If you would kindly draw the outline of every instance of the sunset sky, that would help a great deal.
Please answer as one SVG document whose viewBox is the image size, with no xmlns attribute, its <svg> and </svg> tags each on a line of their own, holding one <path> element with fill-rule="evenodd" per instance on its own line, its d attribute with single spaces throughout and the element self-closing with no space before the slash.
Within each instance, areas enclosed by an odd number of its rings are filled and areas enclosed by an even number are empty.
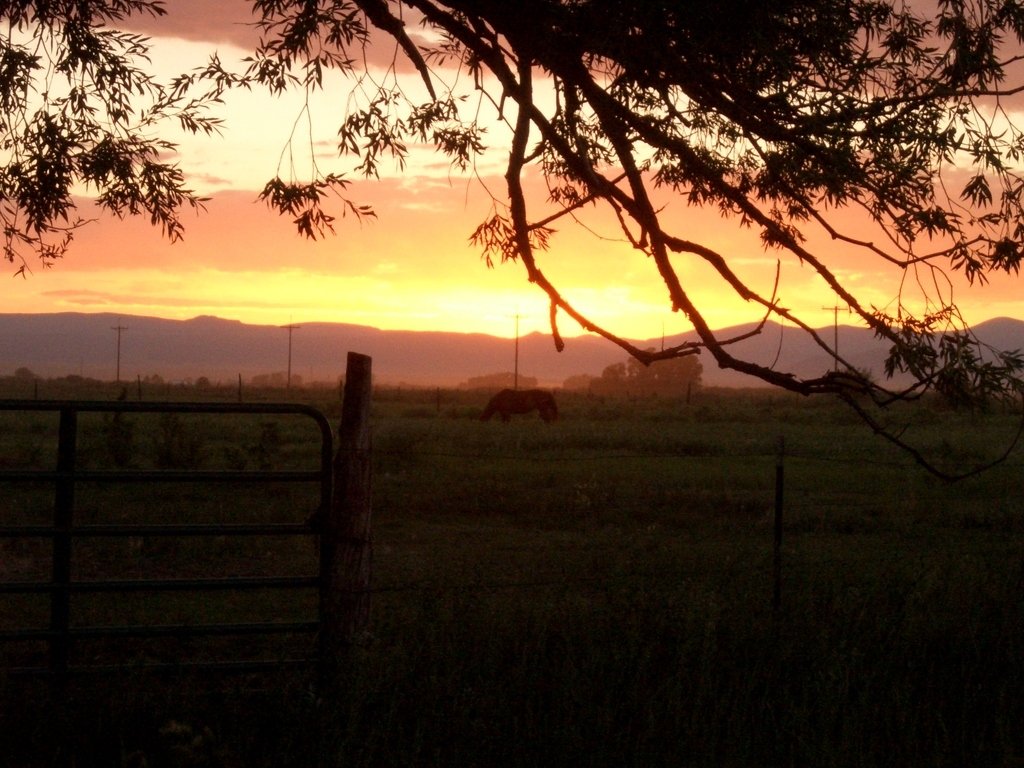
<svg viewBox="0 0 1024 768">
<path fill-rule="evenodd" d="M 312 126 L 305 124 L 300 94 L 276 99 L 261 93 L 231 95 L 219 114 L 226 120 L 222 137 L 169 136 L 182 145 L 178 161 L 196 192 L 212 197 L 203 214 L 185 213 L 185 240 L 171 245 L 144 219 L 120 221 L 103 219 L 79 231 L 69 256 L 49 270 L 32 263 L 27 279 L 8 277 L 1 312 L 111 312 L 182 319 L 207 314 L 263 325 L 320 321 L 354 323 L 388 329 L 468 331 L 511 336 L 518 314 L 520 331 L 547 330 L 547 303 L 542 291 L 527 283 L 522 266 L 507 263 L 489 271 L 468 236 L 491 210 L 482 183 L 503 197 L 504 142 L 498 133 L 484 138 L 494 149 L 480 162 L 480 179 L 455 174 L 443 158 L 416 148 L 406 172 L 384 166 L 381 179 L 366 181 L 351 173 L 350 198 L 374 205 L 377 219 L 338 218 L 335 235 L 317 243 L 299 238 L 292 224 L 256 201 L 257 190 L 276 173 L 290 133 L 312 131 L 319 152 L 335 156 L 335 133 L 343 117 L 351 84 L 339 79 L 312 103 Z M 646 258 L 620 242 L 613 221 L 591 220 L 587 229 L 563 225 L 539 264 L 581 310 L 624 337 L 642 339 L 691 330 L 684 316 L 669 312 L 664 286 Z M 152 37 L 153 70 L 165 77 L 203 64 L 215 50 L 226 65 L 238 67 L 255 39 L 245 0 L 172 0 L 167 19 L 136 19 L 133 27 Z M 721 225 L 713 212 L 689 211 L 675 202 L 675 214 L 689 236 L 719 250 L 758 289 L 770 294 L 777 256 L 765 253 L 756 239 Z M 760 314 L 731 296 L 698 266 L 680 262 L 680 273 L 712 327 L 723 327 L 760 319 Z M 781 300 L 818 327 L 831 326 L 835 301 L 809 269 L 784 261 L 780 293 Z M 971 324 L 996 316 L 1024 317 L 1019 280 L 1003 278 L 982 289 L 957 286 L 955 298 Z M 836 273 L 869 303 L 888 307 L 899 288 L 900 273 L 836 251 Z M 357 161 L 346 158 L 324 162 L 324 170 L 341 170 Z M 582 332 L 567 318 L 560 329 L 568 337 Z M 533 178 L 535 195 L 543 195 L 541 180 Z M 391 59 L 391 48 L 380 52 L 381 62 Z"/>
</svg>

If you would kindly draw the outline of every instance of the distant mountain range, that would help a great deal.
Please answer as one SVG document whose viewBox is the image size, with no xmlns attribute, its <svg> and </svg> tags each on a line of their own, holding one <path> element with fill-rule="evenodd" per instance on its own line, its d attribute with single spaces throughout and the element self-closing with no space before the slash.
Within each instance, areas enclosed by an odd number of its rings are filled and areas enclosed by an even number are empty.
<svg viewBox="0 0 1024 768">
<path fill-rule="evenodd" d="M 57 313 L 53 314 L 0 314 L 0 377 L 24 366 L 44 377 L 78 375 L 112 381 L 116 376 L 118 326 L 120 330 L 120 373 L 123 381 L 157 374 L 168 380 L 205 378 L 228 382 L 287 370 L 290 332 L 279 326 L 251 325 L 204 315 L 187 321 L 109 314 Z M 331 323 L 303 323 L 291 332 L 292 373 L 307 381 L 336 381 L 344 371 L 347 351 L 371 355 L 375 382 L 390 384 L 455 386 L 473 377 L 514 370 L 515 341 L 481 334 L 381 330 L 365 326 Z M 568 377 L 579 374 L 600 375 L 606 366 L 626 360 L 626 353 L 596 335 L 567 337 L 564 352 L 557 352 L 549 335 L 534 332 L 519 339 L 519 373 L 537 378 L 542 386 L 559 386 Z M 831 365 L 825 353 L 797 329 L 768 323 L 760 334 L 730 347 L 736 355 L 802 376 L 819 374 Z M 880 376 L 887 345 L 864 328 L 838 327 L 839 352 L 855 366 Z M 1003 351 L 1024 348 L 1024 321 L 1000 318 L 975 326 L 975 333 L 985 342 Z M 710 356 L 705 353 L 703 381 L 706 386 L 746 387 L 760 385 L 759 381 L 733 371 L 719 370 Z M 751 325 L 722 330 L 722 338 L 738 336 L 752 329 Z M 665 338 L 666 347 L 696 338 L 690 333 Z M 633 340 L 641 348 L 659 348 L 663 339 Z M 830 340 L 835 329 L 828 327 L 819 332 Z"/>
</svg>

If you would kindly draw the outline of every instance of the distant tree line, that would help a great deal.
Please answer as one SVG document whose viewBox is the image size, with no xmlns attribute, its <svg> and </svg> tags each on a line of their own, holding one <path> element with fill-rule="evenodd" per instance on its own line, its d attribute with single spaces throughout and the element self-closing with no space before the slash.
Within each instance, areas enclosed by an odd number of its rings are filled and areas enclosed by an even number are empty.
<svg viewBox="0 0 1024 768">
<path fill-rule="evenodd" d="M 513 371 L 508 371 L 472 377 L 459 385 L 459 389 L 475 389 L 498 390 L 508 388 L 530 389 L 538 387 L 538 378 L 529 376 L 517 375 Z"/>
<path fill-rule="evenodd" d="M 250 384 L 255 387 L 266 388 L 281 388 L 289 385 L 288 376 L 286 372 L 275 372 L 264 374 L 258 374 L 251 377 Z M 291 376 L 290 386 L 299 387 L 303 386 L 303 379 L 301 375 L 293 373 Z"/>
<path fill-rule="evenodd" d="M 561 388 L 566 391 L 580 392 L 601 396 L 615 396 L 646 397 L 650 396 L 681 397 L 689 395 L 701 385 L 703 367 L 696 354 L 684 357 L 660 360 L 646 365 L 631 356 L 623 362 L 608 365 L 599 376 L 584 374 L 573 375 L 564 380 Z M 538 378 L 506 371 L 472 377 L 460 384 L 459 388 L 465 390 L 498 390 L 508 388 L 531 389 L 539 387 Z"/>
<path fill-rule="evenodd" d="M 118 384 L 162 388 L 191 387 L 201 391 L 236 386 L 235 381 L 231 379 L 213 379 L 204 375 L 195 377 L 167 378 L 158 373 L 152 373 L 147 375 L 138 374 L 128 378 L 123 378 Z M 91 384 L 112 384 L 116 382 L 77 374 L 69 374 L 57 376 L 42 376 L 26 366 L 15 368 L 13 374 L 0 373 L 0 381 L 21 384 L 39 382 L 74 384 L 84 383 Z M 264 374 L 256 374 L 247 380 L 248 386 L 257 389 L 282 389 L 289 385 L 286 372 L 273 372 Z M 306 381 L 301 375 L 292 373 L 290 387 L 295 388 L 318 389 L 337 387 L 337 381 Z M 520 377 L 521 382 L 532 380 Z"/>
<path fill-rule="evenodd" d="M 686 396 L 700 386 L 703 368 L 696 354 L 684 357 L 661 360 L 645 365 L 632 356 L 625 361 L 607 366 L 599 378 L 584 374 L 569 377 L 563 384 L 563 389 L 573 391 L 583 391 L 600 396 Z"/>
</svg>

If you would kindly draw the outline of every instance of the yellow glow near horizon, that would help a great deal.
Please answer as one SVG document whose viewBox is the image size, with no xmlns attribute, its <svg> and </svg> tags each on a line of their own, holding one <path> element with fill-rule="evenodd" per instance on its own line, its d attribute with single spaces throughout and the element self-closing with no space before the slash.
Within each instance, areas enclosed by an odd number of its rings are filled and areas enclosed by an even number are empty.
<svg viewBox="0 0 1024 768">
<path fill-rule="evenodd" d="M 225 133 L 220 137 L 170 136 L 181 144 L 177 160 L 198 193 L 212 195 L 207 212 L 197 217 L 185 213 L 186 241 L 170 246 L 144 220 L 115 221 L 105 216 L 78 234 L 67 260 L 22 280 L 11 280 L 1 295 L 3 312 L 110 312 L 180 319 L 212 314 L 252 324 L 342 322 L 387 329 L 475 332 L 512 337 L 518 314 L 520 333 L 549 332 L 547 299 L 515 263 L 487 270 L 467 237 L 490 210 L 479 181 L 453 173 L 444 159 L 417 147 L 404 174 L 385 167 L 381 181 L 352 180 L 351 198 L 373 204 L 380 217 L 362 222 L 338 216 L 335 236 L 314 244 L 300 239 L 291 225 L 254 202 L 257 189 L 278 170 L 287 171 L 292 159 L 282 152 L 298 118 L 299 134 L 307 130 L 301 95 L 231 94 L 224 105 Z M 540 267 L 583 314 L 622 337 L 640 340 L 692 330 L 683 314 L 670 312 L 666 290 L 652 262 L 623 243 L 614 220 L 587 219 L 599 238 L 565 220 L 557 223 L 550 253 L 539 254 Z M 769 299 L 777 257 L 763 252 L 754 234 L 721 223 L 714 211 L 695 210 L 673 200 L 671 212 L 685 236 L 716 248 L 749 284 Z M 713 329 L 761 320 L 763 309 L 738 299 L 701 260 L 681 255 L 673 258 L 685 288 Z M 899 290 L 899 272 L 858 255 L 843 255 L 831 243 L 818 243 L 821 252 L 836 260 L 835 274 L 868 304 L 885 308 Z M 778 299 L 816 327 L 832 326 L 835 297 L 813 271 L 790 260 L 783 263 Z M 1019 280 L 996 275 L 985 288 L 958 286 L 956 297 L 968 322 L 977 323 L 996 316 L 1024 317 Z M 153 41 L 153 69 L 165 79 L 182 70 L 201 65 L 215 48 L 227 65 L 236 65 L 246 51 L 229 44 L 156 37 Z M 332 171 L 336 128 L 345 108 L 338 83 L 311 101 L 315 147 Z M 492 133 L 486 141 L 496 148 L 476 170 L 501 195 L 502 140 Z M 559 316 L 559 329 L 567 338 L 583 332 L 569 317 Z M 544 186 L 532 177 L 533 193 L 541 200 Z M 295 157 L 296 171 L 302 173 L 309 158 Z"/>
<path fill-rule="evenodd" d="M 550 331 L 547 297 L 521 279 L 505 280 L 506 285 L 483 292 L 472 285 L 419 287 L 370 277 L 319 276 L 314 279 L 297 269 L 272 272 L 223 271 L 206 269 L 177 273 L 148 269 L 110 269 L 90 276 L 87 284 L 78 272 L 50 270 L 29 279 L 41 292 L 14 294 L 6 312 L 37 312 L 40 294 L 49 312 L 104 312 L 185 320 L 200 315 L 212 315 L 258 325 L 277 325 L 290 322 L 331 322 L 357 324 L 388 330 L 425 330 L 513 337 L 517 327 L 521 334 Z M 579 305 L 628 338 L 645 339 L 689 330 L 682 318 L 624 288 L 579 291 Z M 567 338 L 584 333 L 572 319 L 560 315 L 559 329 Z"/>
<path fill-rule="evenodd" d="M 342 221 L 338 236 L 316 244 L 298 240 L 288 224 L 259 209 L 252 211 L 251 232 L 231 232 L 238 220 L 218 210 L 194 222 L 185 242 L 169 246 L 143 223 L 101 224 L 81 238 L 82 247 L 52 269 L 38 271 L 27 279 L 10 280 L 4 299 L 4 312 L 110 312 L 180 319 L 209 314 L 249 323 L 277 325 L 289 322 L 341 322 L 395 330 L 431 330 L 513 336 L 515 315 L 519 315 L 521 333 L 549 332 L 547 297 L 527 282 L 521 266 L 512 263 L 487 270 L 465 238 L 465 224 L 455 221 L 446 237 L 431 216 L 416 220 L 408 233 L 395 232 L 384 220 L 364 226 Z M 582 313 L 623 337 L 643 340 L 692 330 L 684 316 L 669 311 L 666 291 L 644 259 L 592 252 L 581 254 L 572 241 L 542 258 L 543 266 Z M 685 286 L 714 329 L 760 320 L 761 310 L 724 291 L 711 274 L 691 265 L 682 267 Z M 831 326 L 835 301 L 812 270 L 790 265 L 784 269 L 779 299 L 818 327 Z M 1018 280 L 996 276 L 987 287 L 959 287 L 956 297 L 968 322 L 976 323 L 995 316 L 1023 316 Z M 839 276 L 882 309 L 893 299 L 894 276 L 849 269 Z M 752 254 L 748 261 L 755 274 L 774 275 L 774 262 L 763 254 Z M 583 332 L 570 318 L 559 315 L 559 329 L 567 338 Z M 424 245 L 413 250 L 410 245 L 422 223 Z M 840 323 L 855 321 L 840 311 Z"/>
</svg>

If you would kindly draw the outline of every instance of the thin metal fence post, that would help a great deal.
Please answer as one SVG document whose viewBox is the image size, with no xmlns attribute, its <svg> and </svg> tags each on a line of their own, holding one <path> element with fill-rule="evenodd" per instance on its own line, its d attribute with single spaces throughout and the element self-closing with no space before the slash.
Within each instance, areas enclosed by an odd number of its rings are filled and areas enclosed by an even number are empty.
<svg viewBox="0 0 1024 768">
<path fill-rule="evenodd" d="M 368 629 L 370 612 L 370 588 L 372 560 L 371 523 L 371 437 L 369 420 L 372 395 L 371 358 L 351 351 L 348 355 L 338 445 L 334 463 L 334 481 L 331 507 L 321 530 L 321 626 L 320 643 L 321 681 L 328 691 L 335 686 L 345 667 L 350 648 Z"/>
<path fill-rule="evenodd" d="M 779 436 L 778 442 L 775 477 L 774 524 L 773 549 L 773 592 L 772 605 L 773 611 L 776 615 L 781 607 L 782 558 L 783 518 L 784 476 L 784 463 L 785 445 L 784 436 Z"/>
<path fill-rule="evenodd" d="M 58 477 L 55 487 L 54 520 L 54 531 L 52 547 L 52 571 L 51 614 L 50 667 L 59 685 L 63 685 L 67 674 L 70 654 L 69 626 L 70 622 L 70 590 L 73 511 L 74 499 L 74 476 L 76 456 L 77 411 L 71 407 L 65 407 L 60 409 L 57 467 Z"/>
</svg>

